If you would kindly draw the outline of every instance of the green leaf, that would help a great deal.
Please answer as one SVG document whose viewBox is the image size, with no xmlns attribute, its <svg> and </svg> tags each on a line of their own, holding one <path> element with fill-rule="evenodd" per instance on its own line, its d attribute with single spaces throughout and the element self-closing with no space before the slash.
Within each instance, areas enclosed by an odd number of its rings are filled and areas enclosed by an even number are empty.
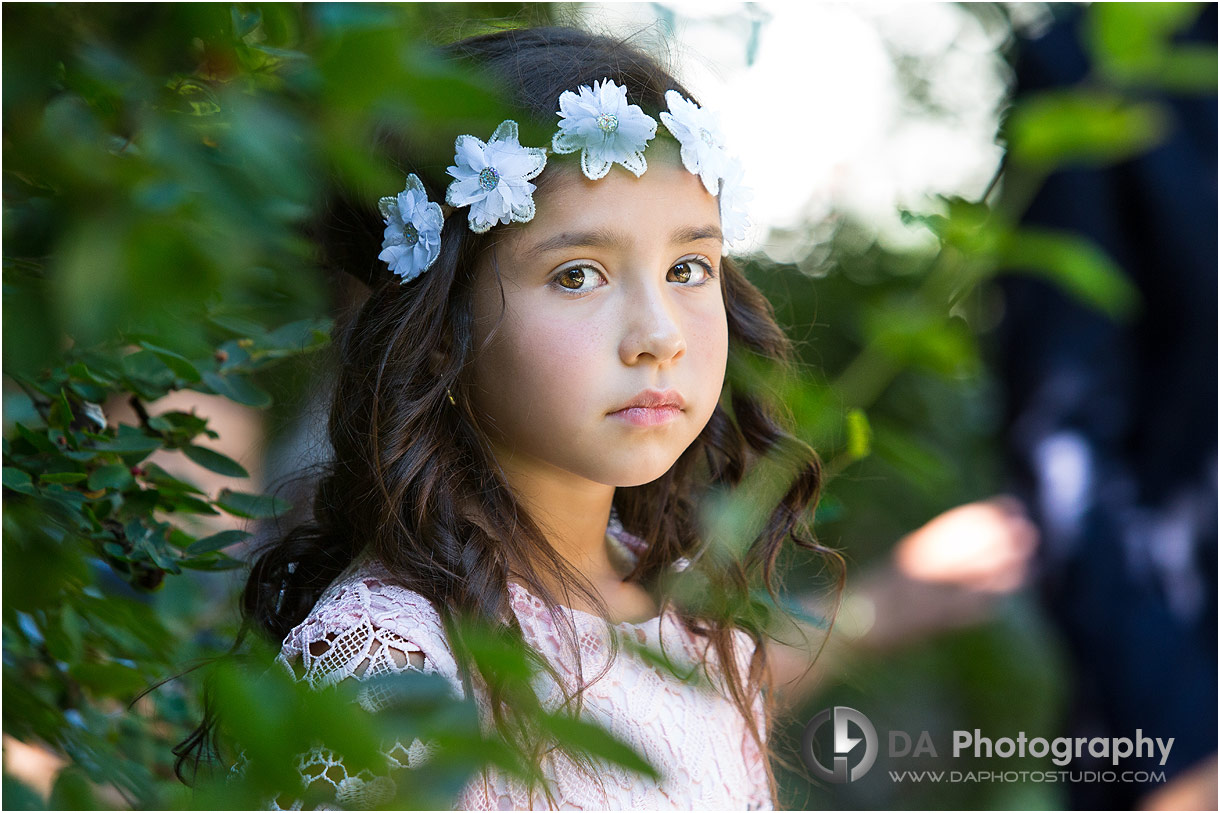
<svg viewBox="0 0 1220 813">
<path fill-rule="evenodd" d="M 295 352 L 300 352 L 314 348 L 327 342 L 330 320 L 322 319 L 306 319 L 284 325 L 269 333 L 260 345 L 270 348 Z"/>
<path fill-rule="evenodd" d="M 136 549 L 146 552 L 158 567 L 171 573 L 178 572 L 176 551 L 167 544 L 168 525 L 164 523 L 152 522 L 151 527 L 142 520 L 137 519 L 129 522 L 124 528 L 127 538 Z"/>
<path fill-rule="evenodd" d="M 129 487 L 135 481 L 128 467 L 122 464 L 111 464 L 99 468 L 90 475 L 88 483 L 90 490 L 94 491 L 107 488 L 121 491 Z"/>
<path fill-rule="evenodd" d="M 49 422 L 52 426 L 64 428 L 70 426 L 74 419 L 73 411 L 65 393 L 62 387 L 57 396 L 53 399 Z"/>
<path fill-rule="evenodd" d="M 51 810 L 78 810 L 99 809 L 100 805 L 93 794 L 90 783 L 84 771 L 74 765 L 68 765 L 56 775 L 47 806 Z"/>
<path fill-rule="evenodd" d="M 2 472 L 3 486 L 19 493 L 30 495 L 35 495 L 37 491 L 30 476 L 26 471 L 13 467 L 3 467 Z"/>
<path fill-rule="evenodd" d="M 121 545 L 115 542 L 105 542 L 102 546 L 105 553 L 117 559 L 124 561 L 130 560 L 132 552 L 126 549 Z"/>
<path fill-rule="evenodd" d="M 97 371 L 89 368 L 85 363 L 77 362 L 67 367 L 66 372 L 72 377 L 104 389 L 108 389 L 113 386 L 113 381 Z"/>
<path fill-rule="evenodd" d="M 169 391 L 174 386 L 174 372 L 152 351 L 142 349 L 123 357 L 121 364 L 126 374 L 125 383 L 138 395 L 147 400 L 154 400 Z"/>
<path fill-rule="evenodd" d="M 255 519 L 268 518 L 283 514 L 291 508 L 291 504 L 286 501 L 270 495 L 248 493 L 222 489 L 214 503 L 227 512 L 236 516 Z"/>
<path fill-rule="evenodd" d="M 639 773 L 658 779 L 661 775 L 654 767 L 632 749 L 630 745 L 618 739 L 601 726 L 586 720 L 574 718 L 564 713 L 540 714 L 540 721 L 545 729 L 559 737 L 562 741 Z"/>
<path fill-rule="evenodd" d="M 48 652 L 55 658 L 69 663 L 73 663 L 80 658 L 82 650 L 82 640 L 79 617 L 71 610 L 70 606 L 64 605 L 58 617 L 53 619 L 44 629 Z"/>
<path fill-rule="evenodd" d="M 162 441 L 158 438 L 150 437 L 134 427 L 120 424 L 116 438 L 94 444 L 97 450 L 124 453 L 149 453 L 162 447 Z"/>
<path fill-rule="evenodd" d="M 216 314 L 208 317 L 209 321 L 241 337 L 254 338 L 260 337 L 266 334 L 265 328 L 256 322 L 238 316 L 222 314 Z"/>
<path fill-rule="evenodd" d="M 83 481 L 89 476 L 85 473 L 81 472 L 58 472 L 54 473 L 45 473 L 39 476 L 40 481 L 46 483 L 70 484 Z"/>
<path fill-rule="evenodd" d="M 54 808 L 48 808 L 47 803 L 39 793 L 5 771 L 2 780 L 3 795 L 6 809 L 17 810 L 66 809 L 58 807 Z M 78 809 L 96 809 L 96 805 L 89 805 Z M 25 716 L 34 716 L 35 712 L 30 712 Z"/>
<path fill-rule="evenodd" d="M 1095 243 L 1085 236 L 1070 232 L 1028 227 L 1017 231 L 1002 251 L 1003 265 L 1014 270 L 1032 272 L 1045 276 L 1082 301 L 1116 318 L 1130 317 L 1138 308 L 1140 300 L 1138 292 L 1114 261 Z"/>
<path fill-rule="evenodd" d="M 244 478 L 249 476 L 247 471 L 238 463 L 225 455 L 205 447 L 191 445 L 182 448 L 182 452 L 192 461 L 214 472 L 227 476 Z"/>
<path fill-rule="evenodd" d="M 849 410 L 845 418 L 848 442 L 848 454 L 852 460 L 858 460 L 868 456 L 871 449 L 871 428 L 866 414 L 862 409 L 854 408 Z"/>
<path fill-rule="evenodd" d="M 272 402 L 271 396 L 253 385 L 243 376 L 234 374 L 222 375 L 209 371 L 202 374 L 202 381 L 215 393 L 238 403 L 254 407 L 263 408 L 269 406 Z"/>
<path fill-rule="evenodd" d="M 135 694 L 145 687 L 145 680 L 138 671 L 122 664 L 89 662 L 73 664 L 68 673 L 77 680 L 94 691 L 106 696 L 122 696 Z"/>
<path fill-rule="evenodd" d="M 186 482 L 172 476 L 157 464 L 149 462 L 143 465 L 144 472 L 143 479 L 148 482 L 155 484 L 162 493 L 179 494 L 186 493 L 204 495 L 204 491 Z"/>
<path fill-rule="evenodd" d="M 1115 82 L 1155 87 L 1182 92 L 1215 92 L 1217 84 L 1217 51 L 1215 46 L 1173 42 L 1174 36 L 1192 23 L 1201 12 L 1203 5 L 1195 3 L 1164 2 L 1160 3 L 1102 3 L 1091 6 L 1085 20 L 1084 40 L 1099 71 Z"/>
<path fill-rule="evenodd" d="M 175 512 L 210 515 L 215 515 L 219 513 L 207 502 L 180 492 L 158 492 L 158 498 L 157 509 L 168 512 Z"/>
<path fill-rule="evenodd" d="M 192 362 L 179 354 L 142 340 L 139 345 L 154 354 L 177 376 L 191 382 L 196 382 L 200 380 L 201 374 Z"/>
<path fill-rule="evenodd" d="M 1078 90 L 1064 91 L 1057 90 L 1028 95 L 1018 103 L 1006 124 L 1009 153 L 1017 162 L 1047 169 L 1072 164 L 1092 165 L 1109 163 L 1132 157 L 1160 143 L 1170 128 L 1170 117 L 1162 106 L 1148 102 L 1130 102 L 1119 95 L 1107 92 Z"/>
<path fill-rule="evenodd" d="M 187 549 L 187 553 L 193 555 L 214 552 L 242 541 L 252 536 L 249 532 L 238 530 L 228 530 L 201 539 L 190 545 Z"/>
<path fill-rule="evenodd" d="M 30 429 L 18 422 L 15 426 L 19 434 L 38 452 L 58 452 L 58 446 L 46 436 L 45 430 L 41 432 Z"/>
<path fill-rule="evenodd" d="M 200 433 L 204 433 L 213 438 L 217 437 L 216 433 L 207 429 L 207 419 L 191 413 L 176 411 L 171 411 L 150 418 L 149 426 L 158 431 L 173 435 L 175 440 L 179 442 L 191 440 Z"/>
</svg>

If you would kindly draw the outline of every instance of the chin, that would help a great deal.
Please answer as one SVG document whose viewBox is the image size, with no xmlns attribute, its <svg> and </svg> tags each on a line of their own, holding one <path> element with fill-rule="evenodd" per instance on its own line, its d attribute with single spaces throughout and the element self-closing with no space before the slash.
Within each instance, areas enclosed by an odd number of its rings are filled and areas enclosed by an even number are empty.
<svg viewBox="0 0 1220 813">
<path fill-rule="evenodd" d="M 637 459 L 621 469 L 611 472 L 603 471 L 604 477 L 596 478 L 603 483 L 617 487 L 633 487 L 647 484 L 658 479 L 671 469 L 677 458 L 668 459 L 644 463 Z"/>
</svg>

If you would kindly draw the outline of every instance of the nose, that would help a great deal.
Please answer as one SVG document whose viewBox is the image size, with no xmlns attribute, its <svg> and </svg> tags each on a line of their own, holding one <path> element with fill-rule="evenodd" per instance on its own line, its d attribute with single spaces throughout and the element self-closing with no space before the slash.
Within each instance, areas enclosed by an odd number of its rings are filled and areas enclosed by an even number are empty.
<svg viewBox="0 0 1220 813">
<path fill-rule="evenodd" d="M 650 288 L 627 299 L 624 317 L 624 332 L 620 347 L 620 356 L 624 364 L 633 365 L 649 358 L 658 363 L 665 363 L 681 357 L 686 348 L 685 336 L 680 323 L 673 312 L 673 306 L 666 298 L 664 291 Z"/>
</svg>

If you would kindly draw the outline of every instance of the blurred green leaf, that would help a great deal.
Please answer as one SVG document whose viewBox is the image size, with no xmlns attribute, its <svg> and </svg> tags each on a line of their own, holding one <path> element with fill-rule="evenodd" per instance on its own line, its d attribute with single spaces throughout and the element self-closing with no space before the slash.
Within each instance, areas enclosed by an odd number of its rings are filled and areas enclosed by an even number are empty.
<svg viewBox="0 0 1220 813">
<path fill-rule="evenodd" d="M 148 686 L 146 680 L 137 670 L 119 663 L 81 662 L 72 666 L 68 673 L 75 679 L 97 693 L 106 696 L 125 698 L 130 698 Z"/>
<path fill-rule="evenodd" d="M 238 543 L 252 537 L 249 532 L 238 530 L 227 530 L 196 541 L 187 548 L 187 553 L 194 555 L 213 552 Z"/>
<path fill-rule="evenodd" d="M 136 428 L 124 425 L 120 425 L 116 437 L 96 443 L 94 448 L 100 451 L 127 453 L 148 453 L 161 448 L 161 440 L 146 435 Z"/>
<path fill-rule="evenodd" d="M 190 361 L 178 354 L 142 340 L 140 346 L 151 352 L 177 375 L 187 381 L 194 382 L 200 380 L 200 372 Z"/>
<path fill-rule="evenodd" d="M 1029 227 L 1025 227 L 1015 233 L 1005 245 L 1003 253 L 1003 265 L 1014 270 L 1032 272 L 1045 276 L 1085 303 L 1117 318 L 1129 318 L 1135 313 L 1140 301 L 1138 292 L 1111 258 L 1095 243 L 1080 234 Z"/>
<path fill-rule="evenodd" d="M 871 430 L 866 413 L 862 409 L 854 408 L 847 412 L 845 419 L 848 440 L 847 447 L 847 453 L 852 460 L 857 460 L 868 456 L 871 449 Z"/>
<path fill-rule="evenodd" d="M 56 775 L 48 803 L 48 809 L 67 810 L 84 810 L 101 809 L 84 772 L 69 765 Z"/>
<path fill-rule="evenodd" d="M 1174 43 L 1174 36 L 1195 21 L 1205 6 L 1199 3 L 1164 2 L 1160 3 L 1099 3 L 1092 7 L 1085 21 L 1084 38 L 1095 64 L 1111 81 L 1162 88 L 1172 92 L 1215 93 L 1217 86 L 1217 51 L 1215 46 Z"/>
<path fill-rule="evenodd" d="M 244 376 L 233 374 L 227 376 L 205 371 L 202 375 L 203 382 L 214 392 L 238 403 L 254 407 L 263 408 L 271 405 L 271 397 L 265 392 L 252 385 Z"/>
<path fill-rule="evenodd" d="M 143 479 L 157 486 L 159 491 L 163 493 L 175 493 L 204 495 L 203 491 L 188 483 L 172 476 L 162 468 L 154 463 L 147 463 L 142 466 L 144 470 Z"/>
<path fill-rule="evenodd" d="M 37 493 L 29 474 L 21 469 L 5 466 L 2 472 L 3 482 L 3 486 L 19 493 L 30 495 Z"/>
<path fill-rule="evenodd" d="M 626 743 L 618 739 L 601 726 L 565 713 L 542 715 L 540 721 L 544 729 L 565 742 L 578 746 L 587 753 L 624 767 L 631 771 L 653 779 L 660 779 L 661 773 Z"/>
<path fill-rule="evenodd" d="M 97 490 L 109 488 L 121 491 L 133 484 L 134 480 L 129 468 L 122 464 L 111 464 L 96 469 L 89 477 L 88 483 L 90 490 Z"/>
<path fill-rule="evenodd" d="M 80 482 L 86 479 L 89 476 L 83 472 L 61 472 L 59 473 L 45 473 L 39 476 L 40 481 L 44 483 L 49 483 L 68 484 Z"/>
<path fill-rule="evenodd" d="M 225 455 L 208 448 L 192 445 L 182 447 L 183 454 L 194 462 L 214 472 L 227 476 L 244 478 L 249 476 L 247 471 L 238 463 Z"/>
<path fill-rule="evenodd" d="M 233 491 L 229 489 L 222 489 L 216 499 L 216 505 L 236 516 L 254 519 L 268 518 L 283 514 L 291 507 L 288 502 L 270 495 Z"/>
<path fill-rule="evenodd" d="M 1067 165 L 1092 165 L 1109 163 L 1132 157 L 1160 143 L 1169 131 L 1169 116 L 1161 106 L 1152 102 L 1135 102 L 1113 92 L 1098 90 L 1054 90 L 1026 96 L 1018 101 L 1006 124 L 1009 154 L 1018 163 L 1048 170 Z"/>
<path fill-rule="evenodd" d="M 29 810 L 64 809 L 57 806 L 48 807 L 48 803 L 34 790 L 7 772 L 3 773 L 3 794 L 5 810 Z M 89 809 L 89 805 L 79 809 Z"/>
</svg>

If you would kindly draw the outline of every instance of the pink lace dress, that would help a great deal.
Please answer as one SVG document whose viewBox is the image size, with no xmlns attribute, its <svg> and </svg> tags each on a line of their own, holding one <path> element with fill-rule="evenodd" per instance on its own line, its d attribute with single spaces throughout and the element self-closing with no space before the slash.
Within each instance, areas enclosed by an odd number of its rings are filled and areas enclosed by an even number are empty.
<svg viewBox="0 0 1220 813">
<path fill-rule="evenodd" d="M 627 648 L 620 649 L 609 672 L 586 689 L 582 717 L 595 720 L 629 744 L 662 772 L 659 782 L 611 765 L 593 780 L 561 753 L 550 752 L 543 767 L 559 809 L 772 809 L 763 759 L 736 706 L 710 685 L 686 683 L 647 664 Z M 465 693 L 437 611 L 423 596 L 395 584 L 377 564 L 364 563 L 352 568 L 326 591 L 309 616 L 285 638 L 279 661 L 313 686 L 416 669 L 445 677 L 459 698 Z M 336 805 L 350 808 L 375 807 L 390 800 L 405 773 L 391 769 L 416 765 L 430 756 L 429 745 L 416 738 L 411 744 L 395 743 L 386 750 L 387 773 L 351 775 L 327 748 L 317 748 L 302 757 L 299 765 L 303 778 L 333 784 Z M 570 687 L 575 685 L 575 661 L 557 633 L 558 625 L 541 600 L 510 581 L 511 604 L 528 643 L 545 655 Z M 532 796 L 520 781 L 489 768 L 471 780 L 458 797 L 457 810 L 548 809 L 546 796 L 535 790 Z M 675 662 L 697 663 L 707 639 L 685 633 L 679 620 L 669 612 L 644 622 L 617 624 L 612 629 L 654 649 L 662 646 Z M 575 619 L 586 681 L 600 672 L 609 653 L 611 626 L 602 618 L 582 611 L 561 608 Z M 546 708 L 556 709 L 563 693 L 552 677 L 542 672 L 535 687 Z M 752 652 L 752 640 L 739 631 L 737 653 L 744 673 Z M 485 726 L 490 718 L 490 706 L 475 680 L 476 703 Z M 753 707 L 759 720 L 763 714 L 760 696 Z M 377 703 L 366 695 L 360 701 L 373 710 Z"/>
</svg>

